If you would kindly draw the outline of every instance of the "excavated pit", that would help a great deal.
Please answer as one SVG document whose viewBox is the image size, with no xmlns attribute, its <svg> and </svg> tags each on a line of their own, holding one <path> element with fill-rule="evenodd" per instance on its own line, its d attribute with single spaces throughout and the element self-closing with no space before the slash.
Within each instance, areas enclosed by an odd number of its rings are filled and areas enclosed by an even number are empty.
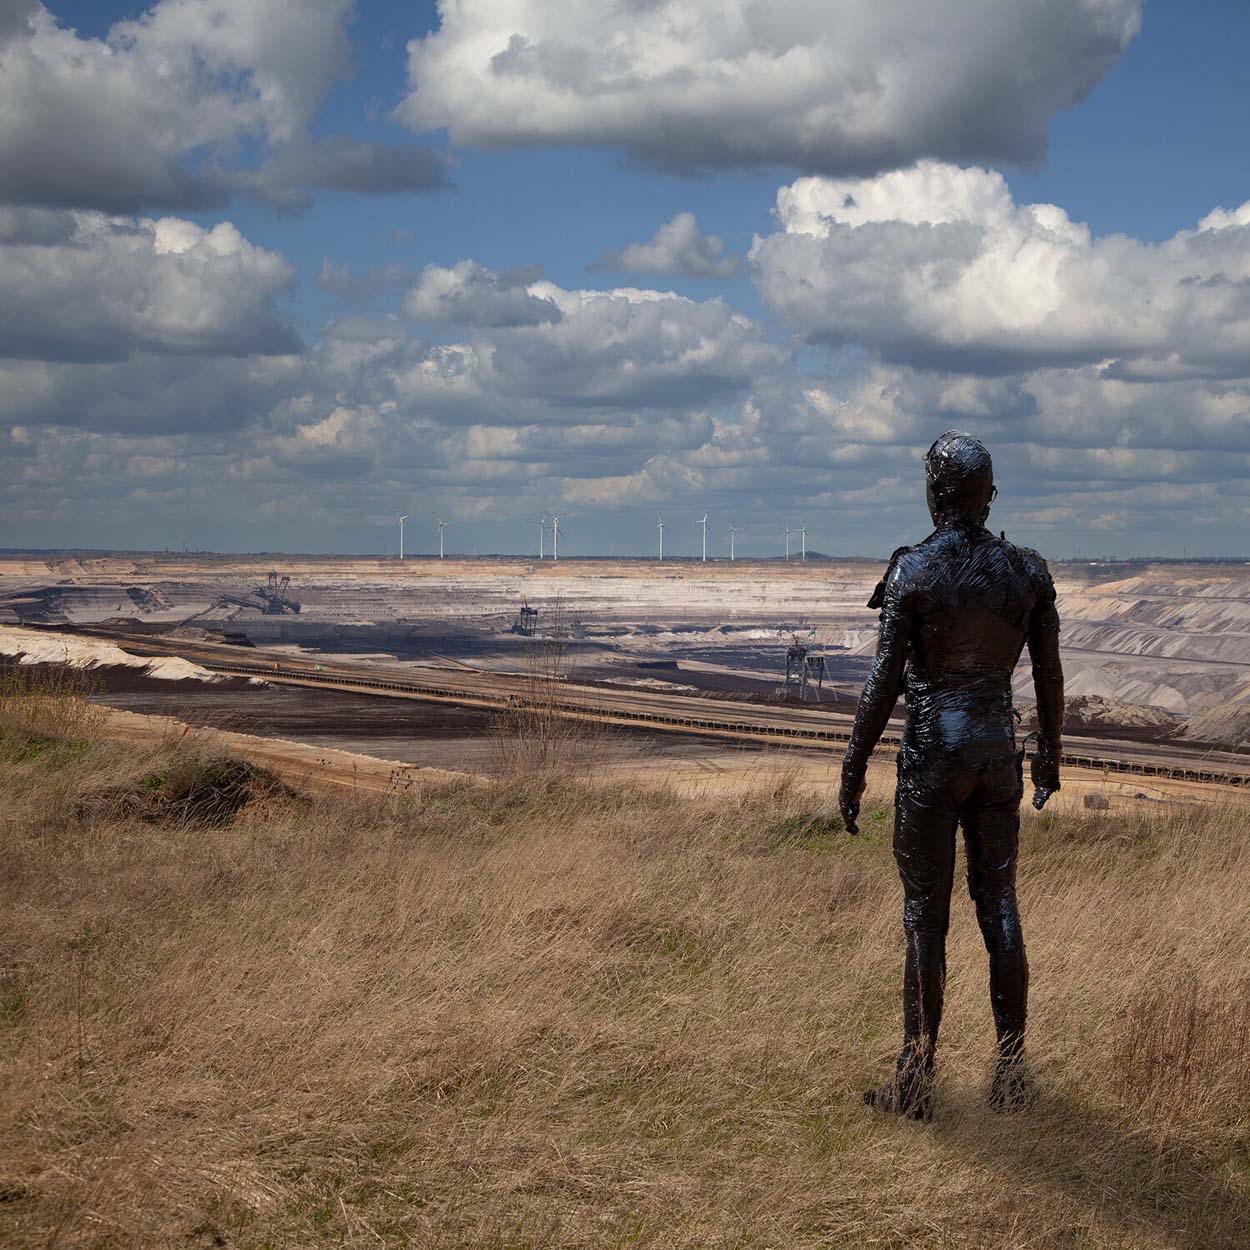
<svg viewBox="0 0 1250 1250">
<path fill-rule="evenodd" d="M 560 650 L 559 667 L 582 682 L 764 702 L 775 702 L 787 647 L 795 637 L 823 652 L 827 669 L 822 706 L 851 711 L 876 644 L 876 615 L 865 607 L 884 561 L 698 562 L 478 560 L 365 560 L 282 557 L 279 565 L 301 606 L 300 614 L 270 615 L 238 603 L 266 581 L 272 562 L 228 557 L 163 557 L 41 561 L 30 555 L 0 562 L 0 623 L 87 626 L 111 621 L 126 631 L 231 640 L 313 656 L 374 657 L 418 666 L 460 664 L 492 671 L 535 672 Z M 1231 562 L 1054 565 L 1063 621 L 1062 652 L 1075 723 L 1083 734 L 1147 742 L 1177 733 L 1193 717 L 1206 745 L 1233 747 L 1246 740 L 1244 705 L 1250 705 L 1250 566 Z M 468 711 L 386 712 L 366 697 L 361 705 L 269 692 L 270 712 L 232 685 L 197 688 L 193 702 L 212 716 L 242 715 L 281 734 L 341 745 L 369 740 L 456 739 L 466 753 L 485 731 Z M 528 639 L 510 631 L 523 603 L 538 609 L 539 637 Z M 1024 712 L 1031 692 L 1028 664 L 1021 664 L 1014 685 Z M 168 698 L 158 690 L 143 696 L 151 709 Z M 138 698 L 141 692 L 117 689 L 109 697 Z"/>
</svg>

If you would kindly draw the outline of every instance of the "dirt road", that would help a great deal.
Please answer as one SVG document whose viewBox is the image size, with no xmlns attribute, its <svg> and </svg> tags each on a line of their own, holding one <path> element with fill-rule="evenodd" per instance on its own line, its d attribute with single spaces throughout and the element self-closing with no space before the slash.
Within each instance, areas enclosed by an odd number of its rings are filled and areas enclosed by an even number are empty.
<svg viewBox="0 0 1250 1250">
<path fill-rule="evenodd" d="M 195 728 L 177 719 L 103 707 L 103 736 L 116 740 L 154 744 L 170 740 L 191 739 L 205 747 L 243 758 L 268 769 L 296 790 L 332 792 L 355 791 L 377 794 L 402 794 L 417 786 L 441 786 L 470 778 L 474 775 L 443 769 L 419 767 L 346 751 L 322 748 L 296 742 L 210 728 Z"/>
<path fill-rule="evenodd" d="M 242 757 L 267 768 L 296 790 L 327 793 L 353 792 L 397 795 L 458 782 L 486 783 L 486 778 L 470 772 L 416 766 L 346 751 L 320 748 L 296 742 L 209 728 L 194 728 L 177 719 L 105 708 L 104 735 L 113 739 L 149 743 L 190 737 L 212 749 Z M 597 782 L 624 782 L 686 794 L 731 794 L 790 786 L 811 794 L 814 804 L 833 806 L 842 757 L 826 750 L 761 749 L 758 753 L 727 749 L 723 752 L 689 759 L 667 758 L 659 766 L 651 760 L 585 761 L 573 768 L 571 778 Z M 1096 795 L 1116 810 L 1160 804 L 1248 805 L 1250 794 L 1242 788 L 1165 779 L 1120 778 L 1093 770 L 1064 768 L 1062 793 L 1053 799 L 1047 810 L 1060 815 L 1082 809 L 1087 795 Z M 878 755 L 869 769 L 869 794 L 877 802 L 888 803 L 894 785 L 894 759 Z"/>
</svg>

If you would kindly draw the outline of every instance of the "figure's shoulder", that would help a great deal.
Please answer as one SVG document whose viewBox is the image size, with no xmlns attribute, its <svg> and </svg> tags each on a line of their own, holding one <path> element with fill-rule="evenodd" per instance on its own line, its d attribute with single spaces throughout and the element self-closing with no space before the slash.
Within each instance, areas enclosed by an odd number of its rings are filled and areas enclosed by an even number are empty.
<svg viewBox="0 0 1250 1250">
<path fill-rule="evenodd" d="M 1051 575 L 1046 561 L 1038 551 L 1030 548 L 1012 544 L 1004 539 L 999 540 L 1015 554 L 1021 565 L 1036 579 L 1043 582 L 1051 581 Z"/>
<path fill-rule="evenodd" d="M 892 582 L 912 577 L 924 561 L 923 551 L 924 543 L 913 546 L 903 546 L 896 549 L 891 556 L 886 569 L 867 604 L 869 608 L 877 609 L 883 606 L 887 590 Z"/>
<path fill-rule="evenodd" d="M 1031 548 L 1014 545 L 1001 536 L 999 541 L 1009 555 L 1013 563 L 1022 570 L 1034 593 L 1044 601 L 1052 602 L 1055 594 L 1053 580 L 1046 561 L 1039 552 Z"/>
</svg>

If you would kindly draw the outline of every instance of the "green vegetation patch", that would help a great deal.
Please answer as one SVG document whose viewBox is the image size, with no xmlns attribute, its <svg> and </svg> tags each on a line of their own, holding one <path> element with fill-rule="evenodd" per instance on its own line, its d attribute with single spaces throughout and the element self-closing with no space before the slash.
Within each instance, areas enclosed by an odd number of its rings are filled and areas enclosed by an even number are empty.
<svg viewBox="0 0 1250 1250">
<path fill-rule="evenodd" d="M 893 807 L 870 807 L 861 812 L 858 835 L 849 835 L 841 818 L 836 812 L 799 810 L 765 824 L 762 830 L 762 844 L 771 849 L 795 849 L 814 854 L 821 854 L 835 850 L 842 853 L 852 848 L 878 848 L 889 843 L 893 821 Z"/>
<path fill-rule="evenodd" d="M 8 763 L 17 764 L 40 760 L 55 766 L 69 759 L 81 758 L 90 748 L 90 743 L 79 740 L 65 740 L 35 733 L 28 733 L 9 728 L 0 728 L 0 759 Z"/>
<path fill-rule="evenodd" d="M 0 1026 L 17 1024 L 23 1019 L 27 1005 L 27 979 L 24 969 L 16 966 L 0 967 Z"/>
</svg>

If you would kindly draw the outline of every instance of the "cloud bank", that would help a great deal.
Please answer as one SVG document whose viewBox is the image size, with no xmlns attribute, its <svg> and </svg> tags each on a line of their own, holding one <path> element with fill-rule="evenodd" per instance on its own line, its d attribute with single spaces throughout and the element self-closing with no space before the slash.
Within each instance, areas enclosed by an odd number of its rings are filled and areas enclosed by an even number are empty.
<svg viewBox="0 0 1250 1250">
<path fill-rule="evenodd" d="M 649 550 L 654 509 L 689 510 L 743 527 L 741 550 L 781 551 L 783 525 L 808 522 L 812 547 L 877 552 L 913 538 L 925 523 L 917 456 L 941 428 L 972 427 L 995 448 L 1003 483 L 995 521 L 1037 546 L 1128 543 L 1138 550 L 1205 531 L 1239 543 L 1250 508 L 1250 205 L 1219 207 L 1162 243 L 1094 234 L 1058 206 L 1016 202 L 1003 178 L 975 161 L 1037 159 L 1051 118 L 1099 81 L 1137 31 L 1138 0 L 977 0 L 710 5 L 712 0 L 465 0 L 443 7 L 440 29 L 408 46 L 412 83 L 399 111 L 412 126 L 447 125 L 458 142 L 493 145 L 605 143 L 667 171 L 786 163 L 804 171 L 777 192 L 775 228 L 754 240 L 748 266 L 767 317 L 748 316 L 723 299 L 691 299 L 647 286 L 642 274 L 724 280 L 738 262 L 686 212 L 599 260 L 630 279 L 553 283 L 539 266 L 491 267 L 481 254 L 352 268 L 330 251 L 316 280 L 316 322 L 292 300 L 293 264 L 227 220 L 186 217 L 243 195 L 294 212 L 328 189 L 383 196 L 446 187 L 449 162 L 431 149 L 314 135 L 317 111 L 348 66 L 348 0 L 163 0 L 95 40 L 69 31 L 33 0 L 0 9 L 0 490 L 9 540 L 146 541 L 156 534 L 248 546 L 376 546 L 396 507 L 436 507 L 485 548 L 524 549 L 517 524 L 558 503 L 584 513 L 570 529 L 590 549 Z"/>
</svg>

